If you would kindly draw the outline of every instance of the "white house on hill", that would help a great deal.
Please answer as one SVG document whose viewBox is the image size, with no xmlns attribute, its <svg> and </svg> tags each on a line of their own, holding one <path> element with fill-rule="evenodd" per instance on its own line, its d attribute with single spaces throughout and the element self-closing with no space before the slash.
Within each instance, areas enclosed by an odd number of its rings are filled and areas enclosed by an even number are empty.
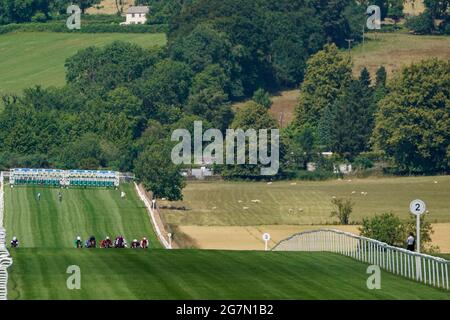
<svg viewBox="0 0 450 320">
<path fill-rule="evenodd" d="M 126 21 L 121 23 L 121 25 L 140 24 L 145 24 L 147 20 L 147 15 L 149 12 L 149 7 L 147 6 L 131 6 L 126 12 Z"/>
</svg>

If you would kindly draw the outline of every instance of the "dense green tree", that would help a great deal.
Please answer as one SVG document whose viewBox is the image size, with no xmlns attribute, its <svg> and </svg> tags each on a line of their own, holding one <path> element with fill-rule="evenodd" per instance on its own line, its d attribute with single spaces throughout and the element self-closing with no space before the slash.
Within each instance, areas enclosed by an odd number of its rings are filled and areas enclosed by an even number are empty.
<svg viewBox="0 0 450 320">
<path fill-rule="evenodd" d="M 261 89 L 256 90 L 254 94 L 253 95 L 252 100 L 257 103 L 267 108 L 268 109 L 271 107 L 272 103 L 269 93 L 265 91 L 266 90 L 259 88 Z"/>
<path fill-rule="evenodd" d="M 92 133 L 87 133 L 67 145 L 61 150 L 60 157 L 61 164 L 65 168 L 98 169 L 103 167 L 107 167 L 109 161 L 117 156 L 117 150 L 113 149 L 111 144 Z"/>
<path fill-rule="evenodd" d="M 388 95 L 380 101 L 378 111 L 376 115 L 376 123 L 372 139 L 375 149 L 383 151 L 388 155 L 392 157 L 399 171 L 415 173 L 446 172 L 450 172 L 450 62 L 445 62 L 435 59 L 431 59 L 404 68 L 394 77 Z"/>
<path fill-rule="evenodd" d="M 261 129 L 266 129 L 268 130 L 277 128 L 275 119 L 269 114 L 267 109 L 253 101 L 249 101 L 237 110 L 235 117 L 231 125 L 231 129 L 241 129 L 245 131 L 249 129 L 254 129 L 257 133 Z M 249 151 L 249 140 L 247 140 L 245 145 L 246 155 L 245 153 L 246 164 L 241 164 L 218 166 L 218 170 L 226 179 L 259 179 L 264 178 L 261 173 L 262 164 L 249 164 L 248 149 Z M 237 145 L 235 151 L 235 157 L 237 154 Z M 268 143 L 271 143 L 270 137 Z M 270 150 L 271 146 L 267 148 Z"/>
<path fill-rule="evenodd" d="M 386 96 L 386 95 L 388 91 L 386 84 L 387 75 L 386 70 L 383 65 L 381 67 L 377 69 L 376 76 L 376 81 L 374 91 L 374 99 L 375 103 L 377 103 Z"/>
<path fill-rule="evenodd" d="M 324 111 L 334 103 L 335 99 L 342 95 L 344 89 L 350 81 L 351 77 L 351 63 L 348 56 L 340 53 L 337 47 L 333 44 L 325 46 L 323 50 L 318 52 L 308 60 L 305 79 L 301 85 L 300 92 L 299 103 L 295 111 L 295 123 L 300 126 L 308 123 L 316 128 Z"/>
<path fill-rule="evenodd" d="M 433 20 L 434 19 L 443 19 L 448 16 L 448 10 L 450 7 L 450 1 L 448 0 L 423 0 L 424 4 L 426 8 L 429 12 Z"/>
<path fill-rule="evenodd" d="M 212 123 L 214 127 L 219 129 L 224 130 L 228 127 L 233 117 L 233 113 L 229 104 L 229 99 L 227 94 L 225 91 L 229 79 L 223 69 L 219 65 L 215 64 L 207 67 L 201 72 L 195 75 L 192 85 L 190 89 L 190 94 L 185 109 L 189 113 L 200 116 Z"/>
<path fill-rule="evenodd" d="M 152 192 L 155 198 L 166 198 L 171 201 L 182 200 L 183 198 L 182 190 L 185 185 L 184 179 L 180 173 L 180 167 L 172 163 L 171 158 L 171 154 L 172 144 L 166 141 L 152 144 L 139 154 L 135 162 L 135 173 L 138 180 L 143 183 L 145 189 Z"/>
<path fill-rule="evenodd" d="M 333 130 L 332 126 L 333 120 L 333 114 L 332 105 L 329 105 L 322 110 L 319 117 L 319 121 L 317 125 L 317 140 L 318 146 L 321 151 L 329 151 L 331 150 Z"/>
<path fill-rule="evenodd" d="M 432 33 L 435 29 L 435 26 L 433 18 L 429 10 L 426 10 L 425 12 L 417 16 L 412 17 L 407 20 L 406 25 L 406 26 L 417 34 L 428 34 Z"/>
<path fill-rule="evenodd" d="M 253 129 L 257 130 L 262 129 L 272 129 L 277 127 L 275 119 L 269 114 L 267 109 L 261 105 L 253 101 L 248 102 L 237 110 L 235 117 L 230 127 L 235 129 L 239 128 L 245 130 L 249 129 Z"/>
<path fill-rule="evenodd" d="M 87 11 L 85 10 L 95 5 L 100 3 L 100 0 L 72 0 L 72 3 L 78 5 L 80 8 L 83 14 Z"/>
<path fill-rule="evenodd" d="M 78 51 L 78 53 L 66 60 L 65 66 L 67 70 L 66 75 L 66 79 L 69 84 L 72 84 L 85 94 L 92 96 L 105 93 L 120 86 L 124 86 L 128 85 L 133 81 L 141 77 L 145 69 L 154 65 L 159 58 L 159 50 L 149 51 L 145 50 L 137 45 L 126 42 L 116 41 L 102 48 L 90 47 Z"/>
<path fill-rule="evenodd" d="M 388 5 L 388 10 L 387 15 L 388 17 L 393 19 L 395 22 L 396 23 L 402 18 L 404 17 L 404 13 L 403 12 L 404 8 L 403 3 L 405 1 L 401 0 L 389 0 Z"/>
<path fill-rule="evenodd" d="M 372 90 L 366 86 L 366 82 L 353 80 L 342 96 L 338 98 L 332 108 L 333 116 L 330 124 L 331 132 L 330 146 L 332 151 L 337 153 L 350 160 L 363 151 L 368 151 L 369 145 L 369 141 L 372 131 L 375 108 Z"/>
<path fill-rule="evenodd" d="M 299 170 L 297 169 L 306 170 L 307 168 L 307 164 L 313 160 L 316 153 L 316 137 L 313 128 L 306 124 L 305 126 L 298 128 L 294 126 L 290 126 L 284 130 L 283 129 L 282 136 L 283 139 L 282 144 L 284 149 L 283 158 L 283 168 L 288 169 Z"/>
<path fill-rule="evenodd" d="M 361 71 L 360 73 L 359 80 L 362 86 L 366 87 L 364 88 L 369 88 L 371 84 L 371 77 L 369 72 L 365 66 Z"/>
<path fill-rule="evenodd" d="M 142 85 L 139 88 L 139 95 L 143 100 L 144 110 L 148 117 L 159 121 L 162 123 L 171 123 L 177 120 L 180 116 L 184 105 L 188 97 L 190 88 L 192 81 L 192 72 L 189 66 L 182 62 L 166 59 L 157 63 L 148 73 L 142 81 Z"/>
<path fill-rule="evenodd" d="M 306 60 L 312 54 L 318 51 L 328 40 L 341 45 L 346 44 L 345 39 L 350 37 L 358 40 L 361 36 L 362 23 L 365 17 L 363 6 L 352 0 L 325 1 L 321 0 L 301 1 L 282 0 L 275 3 L 269 0 L 242 1 L 234 0 L 199 0 L 183 9 L 173 20 L 169 34 L 169 41 L 173 52 L 181 52 L 187 47 L 186 53 L 195 51 L 195 55 L 189 54 L 193 60 L 211 59 L 212 48 L 217 48 L 216 40 L 205 44 L 208 35 L 214 34 L 206 28 L 217 30 L 229 42 L 231 53 L 237 65 L 236 73 L 239 77 L 231 76 L 232 83 L 236 83 L 235 79 L 239 79 L 246 96 L 251 96 L 259 87 L 268 90 L 294 86 L 303 79 Z M 184 54 L 177 53 L 175 56 L 185 60 Z M 198 32 L 200 28 L 204 29 L 203 35 Z M 230 94 L 231 99 L 237 94 Z"/>
<path fill-rule="evenodd" d="M 404 238 L 403 225 L 401 221 L 398 217 L 391 213 L 384 213 L 370 218 L 363 218 L 362 225 L 359 230 L 360 230 L 361 236 L 363 236 L 383 242 L 384 242 L 390 245 L 399 246 L 403 247 L 403 245 L 407 238 Z"/>
<path fill-rule="evenodd" d="M 378 240 L 387 244 L 404 248 L 406 245 L 406 239 L 411 232 L 416 238 L 416 221 L 415 217 L 411 217 L 408 221 L 401 221 L 398 216 L 397 216 L 392 213 L 384 213 L 370 218 L 363 218 L 362 225 L 359 229 L 362 236 Z M 429 252 L 436 248 L 431 245 L 431 236 L 434 232 L 431 224 L 422 217 L 420 232 L 421 234 L 421 251 Z"/>
</svg>

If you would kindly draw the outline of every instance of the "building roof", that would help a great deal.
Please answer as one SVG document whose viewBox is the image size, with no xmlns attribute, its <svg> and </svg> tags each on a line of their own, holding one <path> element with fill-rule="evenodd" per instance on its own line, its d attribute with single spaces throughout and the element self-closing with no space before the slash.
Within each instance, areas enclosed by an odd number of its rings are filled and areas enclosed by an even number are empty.
<svg viewBox="0 0 450 320">
<path fill-rule="evenodd" d="M 147 6 L 133 6 L 129 8 L 128 9 L 126 13 L 128 14 L 139 13 L 149 13 L 149 7 Z"/>
</svg>

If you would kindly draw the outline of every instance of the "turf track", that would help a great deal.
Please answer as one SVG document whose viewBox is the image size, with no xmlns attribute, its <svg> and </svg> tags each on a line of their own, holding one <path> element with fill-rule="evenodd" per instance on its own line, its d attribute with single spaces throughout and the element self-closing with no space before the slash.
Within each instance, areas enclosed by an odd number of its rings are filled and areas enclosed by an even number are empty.
<svg viewBox="0 0 450 320">
<path fill-rule="evenodd" d="M 73 248 L 73 241 L 78 234 L 85 240 L 91 235 L 95 235 L 99 239 L 108 236 L 112 238 L 120 234 L 124 235 L 128 242 L 135 238 L 139 239 L 144 236 L 148 237 L 152 247 L 161 247 L 156 239 L 150 221 L 143 203 L 139 200 L 132 184 L 122 184 L 119 190 L 105 189 L 65 189 L 41 187 L 16 187 L 12 189 L 5 184 L 5 223 L 8 237 L 17 236 L 21 243 L 21 247 L 60 248 Z M 58 191 L 62 191 L 63 197 L 62 203 L 57 199 Z M 123 189 L 126 193 L 126 199 L 120 199 L 120 193 Z M 41 192 L 41 201 L 37 200 L 37 192 Z"/>
<path fill-rule="evenodd" d="M 327 253 L 257 252 L 190 250 L 171 250 L 91 249 L 22 249 L 12 250 L 14 265 L 10 268 L 9 299 L 450 299 L 450 293 L 420 284 L 383 272 L 380 290 L 368 290 L 366 284 L 367 277 L 366 265 L 343 256 Z M 65 271 L 69 265 L 78 265 L 81 269 L 81 290 L 67 290 L 66 283 L 68 276 Z"/>
</svg>

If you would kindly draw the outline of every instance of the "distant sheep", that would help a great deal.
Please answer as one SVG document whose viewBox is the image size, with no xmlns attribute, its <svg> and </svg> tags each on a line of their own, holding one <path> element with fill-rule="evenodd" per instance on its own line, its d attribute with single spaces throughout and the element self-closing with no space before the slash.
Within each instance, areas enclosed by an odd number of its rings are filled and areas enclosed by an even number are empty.
<svg viewBox="0 0 450 320">
<path fill-rule="evenodd" d="M 248 210 L 250 208 L 248 207 L 243 207 L 243 210 Z"/>
<path fill-rule="evenodd" d="M 260 203 L 260 200 L 258 199 L 254 199 L 256 200 L 251 200 L 251 202 L 256 203 Z"/>
</svg>

